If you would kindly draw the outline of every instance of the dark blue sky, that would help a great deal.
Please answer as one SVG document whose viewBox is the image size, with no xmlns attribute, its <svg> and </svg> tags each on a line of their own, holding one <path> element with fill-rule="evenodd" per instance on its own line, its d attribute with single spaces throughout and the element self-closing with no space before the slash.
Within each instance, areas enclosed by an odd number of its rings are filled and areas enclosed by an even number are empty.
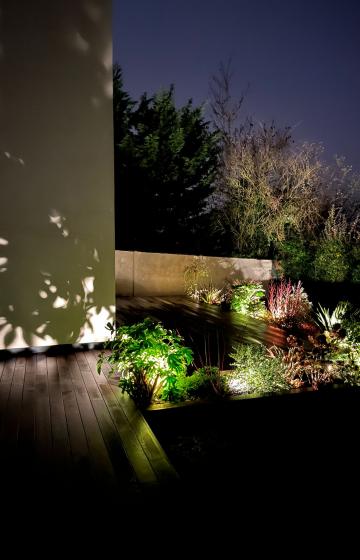
<svg viewBox="0 0 360 560">
<path fill-rule="evenodd" d="M 196 104 L 207 101 L 209 90 L 209 77 L 216 72 L 220 62 L 232 58 L 234 74 L 233 91 L 239 94 L 250 85 L 243 111 L 261 121 L 275 120 L 280 125 L 297 125 L 295 135 L 299 139 L 323 142 L 328 156 L 334 154 L 345 155 L 349 163 L 360 172 L 360 0 L 296 0 L 114 0 L 113 28 L 114 32 L 114 58 L 123 68 L 126 89 L 136 98 L 145 91 L 151 93 L 175 83 L 177 102 L 183 104 L 191 96 Z"/>
</svg>

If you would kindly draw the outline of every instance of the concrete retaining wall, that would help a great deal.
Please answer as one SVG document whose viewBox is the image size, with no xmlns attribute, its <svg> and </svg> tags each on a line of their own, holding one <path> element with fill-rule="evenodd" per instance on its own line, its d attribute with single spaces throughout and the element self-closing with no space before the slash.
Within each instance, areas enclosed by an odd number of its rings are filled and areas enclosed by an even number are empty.
<svg viewBox="0 0 360 560">
<path fill-rule="evenodd" d="M 189 255 L 115 251 L 116 289 L 117 296 L 145 296 L 168 295 L 184 295 L 184 269 L 192 263 L 196 257 Z M 234 279 L 268 281 L 275 276 L 273 261 L 266 259 L 255 259 L 212 257 L 203 257 L 209 269 L 214 286 L 221 288 L 227 280 Z"/>
</svg>

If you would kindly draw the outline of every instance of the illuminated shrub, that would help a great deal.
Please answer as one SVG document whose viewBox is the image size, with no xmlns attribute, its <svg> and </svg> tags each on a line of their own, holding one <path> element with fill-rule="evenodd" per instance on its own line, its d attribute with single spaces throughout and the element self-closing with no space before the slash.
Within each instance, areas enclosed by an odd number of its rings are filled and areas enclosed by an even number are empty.
<svg viewBox="0 0 360 560">
<path fill-rule="evenodd" d="M 350 303 L 346 301 L 340 301 L 332 312 L 327 308 L 325 308 L 320 304 L 318 305 L 318 309 L 316 315 L 318 324 L 321 328 L 324 333 L 328 333 L 332 332 L 335 326 L 341 327 L 344 320 L 348 313 L 350 307 Z"/>
<path fill-rule="evenodd" d="M 350 267 L 349 251 L 348 248 L 353 236 L 352 231 L 354 224 L 351 227 L 347 219 L 341 210 L 332 205 L 328 213 L 328 215 L 324 223 L 324 229 L 316 249 L 314 264 L 314 279 L 329 282 L 341 282 L 345 281 L 348 275 Z"/>
<path fill-rule="evenodd" d="M 323 352 L 327 359 L 337 366 L 347 370 L 346 381 L 357 384 L 358 382 L 360 363 L 360 310 L 352 308 L 350 302 L 340 302 L 331 313 L 330 310 L 319 305 L 319 309 L 317 313 L 317 318 L 318 324 L 323 328 L 324 348 Z"/>
<path fill-rule="evenodd" d="M 281 358 L 275 356 L 271 357 L 267 349 L 264 345 L 254 345 L 240 344 L 234 348 L 234 353 L 230 355 L 234 360 L 232 365 L 235 369 L 235 375 L 244 392 L 250 393 L 253 392 L 262 393 L 283 391 L 289 389 L 291 386 L 287 379 L 287 369 Z"/>
<path fill-rule="evenodd" d="M 350 306 L 349 311 L 344 317 L 342 321 L 342 327 L 345 329 L 348 340 L 354 343 L 360 343 L 360 310 L 358 309 L 353 310 Z"/>
<path fill-rule="evenodd" d="M 142 322 L 128 326 L 122 326 L 117 328 L 109 323 L 107 327 L 111 335 L 111 339 L 105 343 L 105 348 L 111 350 L 110 354 L 103 352 L 100 356 L 98 362 L 98 372 L 105 361 L 110 365 L 112 374 L 116 373 L 120 374 L 119 386 L 131 396 L 138 405 L 146 407 L 155 397 L 160 395 L 165 399 L 170 397 L 175 386 L 177 377 L 185 374 L 187 366 L 191 364 L 193 358 L 192 349 L 183 346 L 181 337 L 172 331 L 164 328 L 160 323 L 155 323 L 148 318 Z"/>
<path fill-rule="evenodd" d="M 223 294 L 222 289 L 218 289 L 213 283 L 210 270 L 204 257 L 194 257 L 189 265 L 184 270 L 184 286 L 185 292 L 192 300 L 199 302 L 213 304 L 220 304 L 222 300 Z"/>
<path fill-rule="evenodd" d="M 282 279 L 280 282 L 270 282 L 268 292 L 267 302 L 269 315 L 271 321 L 280 326 L 287 327 L 293 326 L 307 319 L 310 314 L 312 305 L 311 305 L 300 281 L 296 284 L 292 284 L 290 280 L 287 281 Z"/>
<path fill-rule="evenodd" d="M 184 288 L 187 295 L 194 300 L 199 302 L 204 293 L 207 288 L 212 285 L 210 272 L 208 266 L 204 257 L 194 257 L 189 265 L 184 270 Z"/>
<path fill-rule="evenodd" d="M 287 338 L 287 349 L 273 347 L 268 350 L 269 354 L 276 359 L 280 358 L 286 369 L 286 378 L 293 387 L 300 387 L 304 385 L 309 385 L 315 390 L 325 385 L 334 383 L 359 385 L 360 377 L 360 332 L 358 318 L 359 312 L 351 310 L 350 305 L 346 302 L 340 302 L 333 312 L 320 306 L 317 315 L 317 321 L 322 330 L 316 335 L 308 335 L 307 340 L 298 340 L 293 334 Z"/>
<path fill-rule="evenodd" d="M 336 383 L 354 385 L 360 385 L 360 343 L 351 343 L 345 338 L 340 339 L 334 334 L 331 341 L 321 337 L 317 340 L 310 337 L 306 344 L 298 340 L 293 336 L 288 337 L 288 347 L 284 349 L 274 346 L 268 349 L 264 346 L 239 345 L 232 356 L 234 359 L 235 375 L 243 393 L 270 393 L 308 386 L 316 390 L 325 385 Z"/>
<path fill-rule="evenodd" d="M 266 313 L 265 300 L 265 291 L 261 283 L 251 282 L 238 285 L 233 285 L 230 298 L 230 308 L 239 313 L 255 318 L 260 318 L 264 317 Z"/>
</svg>

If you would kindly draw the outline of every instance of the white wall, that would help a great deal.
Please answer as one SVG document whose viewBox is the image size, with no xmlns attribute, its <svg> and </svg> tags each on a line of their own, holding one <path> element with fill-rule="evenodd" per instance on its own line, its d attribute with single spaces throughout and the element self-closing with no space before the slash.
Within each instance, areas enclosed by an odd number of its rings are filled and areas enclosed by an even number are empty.
<svg viewBox="0 0 360 560">
<path fill-rule="evenodd" d="M 102 341 L 106 336 L 105 324 L 114 314 L 114 223 L 113 182 L 112 79 L 111 0 L 0 0 L 0 185 L 1 193 L 0 216 L 0 348 L 15 348 L 53 344 Z"/>
</svg>

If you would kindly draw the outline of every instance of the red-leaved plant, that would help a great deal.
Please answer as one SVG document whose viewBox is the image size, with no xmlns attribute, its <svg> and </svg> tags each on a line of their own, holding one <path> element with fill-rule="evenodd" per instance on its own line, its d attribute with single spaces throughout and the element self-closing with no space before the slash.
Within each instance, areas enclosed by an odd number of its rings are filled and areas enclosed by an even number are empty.
<svg viewBox="0 0 360 560">
<path fill-rule="evenodd" d="M 292 284 L 290 280 L 287 281 L 283 279 L 279 282 L 270 282 L 268 289 L 267 305 L 271 321 L 279 326 L 290 327 L 307 319 L 311 311 L 311 302 L 309 302 L 307 294 L 304 291 L 301 281 L 296 284 Z"/>
</svg>

